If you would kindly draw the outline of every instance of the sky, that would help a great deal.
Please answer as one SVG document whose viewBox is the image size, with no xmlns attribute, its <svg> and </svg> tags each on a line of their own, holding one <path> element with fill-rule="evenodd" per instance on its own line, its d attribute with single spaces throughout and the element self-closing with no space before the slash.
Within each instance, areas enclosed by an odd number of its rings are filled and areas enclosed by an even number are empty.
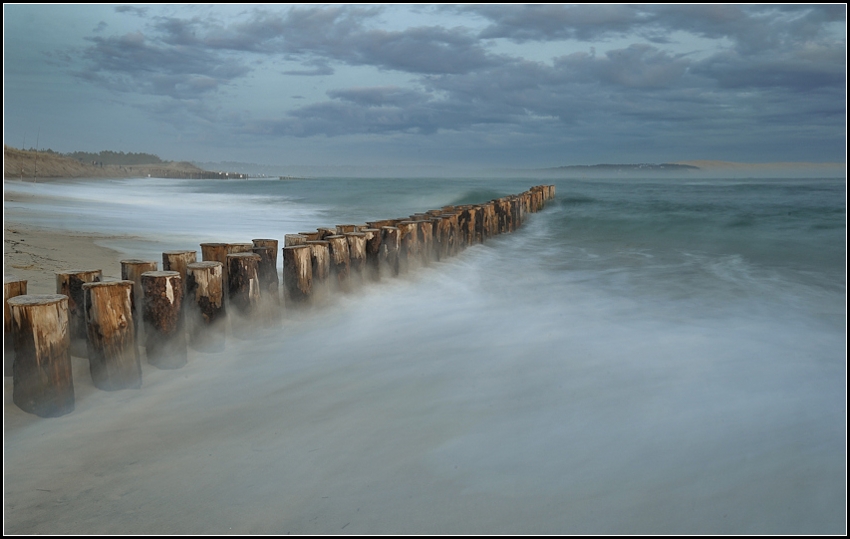
<svg viewBox="0 0 850 539">
<path fill-rule="evenodd" d="M 605 163 L 663 163 L 698 159 L 746 162 L 846 162 L 846 5 L 427 5 L 4 5 L 4 143 L 11 146 L 49 148 L 61 152 L 110 150 L 154 153 L 167 160 L 254 162 L 273 165 L 440 165 L 538 168 Z"/>
</svg>

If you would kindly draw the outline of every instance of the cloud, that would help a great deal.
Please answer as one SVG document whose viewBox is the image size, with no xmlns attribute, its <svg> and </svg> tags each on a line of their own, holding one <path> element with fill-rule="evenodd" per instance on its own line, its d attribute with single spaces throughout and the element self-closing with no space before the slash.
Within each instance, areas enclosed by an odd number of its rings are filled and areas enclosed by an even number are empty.
<svg viewBox="0 0 850 539">
<path fill-rule="evenodd" d="M 118 36 L 86 38 L 92 45 L 85 50 L 84 56 L 89 62 L 86 68 L 77 73 L 80 77 L 119 91 L 165 95 L 178 99 L 194 97 L 217 89 L 222 85 L 247 73 L 249 69 L 239 62 L 227 59 L 203 49 L 168 46 L 149 41 L 141 31 Z"/>
</svg>

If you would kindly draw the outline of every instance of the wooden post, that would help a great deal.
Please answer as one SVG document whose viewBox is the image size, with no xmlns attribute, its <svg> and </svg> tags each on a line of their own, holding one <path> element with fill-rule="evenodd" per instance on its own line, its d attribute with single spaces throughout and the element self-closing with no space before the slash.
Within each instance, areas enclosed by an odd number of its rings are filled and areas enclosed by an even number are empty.
<svg viewBox="0 0 850 539">
<path fill-rule="evenodd" d="M 319 240 L 326 240 L 330 236 L 337 235 L 336 228 L 318 228 L 317 231 Z"/>
<path fill-rule="evenodd" d="M 383 226 L 381 229 L 381 241 L 382 263 L 387 266 L 391 275 L 396 276 L 400 273 L 399 255 L 401 247 L 400 238 L 400 230 L 394 226 Z"/>
<path fill-rule="evenodd" d="M 253 253 L 241 252 L 227 255 L 228 273 L 228 296 L 230 304 L 243 316 L 253 315 L 257 308 L 260 296 L 260 291 L 258 271 L 260 256 Z"/>
<path fill-rule="evenodd" d="M 13 345 L 15 352 L 15 361 L 13 365 L 13 402 L 24 411 L 43 417 L 56 417 L 72 412 L 74 408 L 74 392 L 70 351 L 68 296 L 57 295 L 21 295 L 7 300 L 11 310 Z"/>
<path fill-rule="evenodd" d="M 227 254 L 246 253 L 251 253 L 253 249 L 254 245 L 253 243 L 227 243 Z"/>
<path fill-rule="evenodd" d="M 316 241 L 320 240 L 320 234 L 317 230 L 312 232 L 299 232 L 298 235 L 304 236 L 307 240 L 308 241 Z"/>
<path fill-rule="evenodd" d="M 27 281 L 10 275 L 4 275 L 4 372 L 4 376 L 12 376 L 12 366 L 14 359 L 14 348 L 12 336 L 12 324 L 11 311 L 7 301 L 14 297 L 27 294 Z"/>
<path fill-rule="evenodd" d="M 258 275 L 260 288 L 260 292 L 264 301 L 270 302 L 272 306 L 280 304 L 279 282 L 280 282 L 277 270 L 277 256 L 278 240 L 267 239 L 263 240 L 253 240 L 254 244 L 253 253 L 261 257 L 258 264 Z"/>
<path fill-rule="evenodd" d="M 423 217 L 418 219 L 417 218 L 418 235 L 418 239 L 420 246 L 420 252 L 423 263 L 427 265 L 429 263 L 435 258 L 434 251 L 434 229 L 430 218 Z"/>
<path fill-rule="evenodd" d="M 100 282 L 102 278 L 102 270 L 69 270 L 56 273 L 56 293 L 68 296 L 69 321 L 71 354 L 80 357 L 87 357 L 87 335 L 82 284 L 92 282 Z"/>
<path fill-rule="evenodd" d="M 312 293 L 313 277 L 312 268 L 311 245 L 296 245 L 283 248 L 284 278 L 284 282 L 286 294 L 285 301 L 295 303 L 300 303 L 309 299 Z"/>
<path fill-rule="evenodd" d="M 446 228 L 446 245 L 445 249 L 448 256 L 456 256 L 460 250 L 460 247 L 458 239 L 459 233 L 458 213 L 443 213 L 442 218 L 448 222 L 444 225 Z"/>
<path fill-rule="evenodd" d="M 135 282 L 127 280 L 119 281 L 87 283 L 82 286 L 84 295 L 85 309 L 88 337 L 88 353 L 91 376 L 95 386 L 104 390 L 114 390 L 141 387 L 142 375 L 134 328 L 132 295 Z"/>
<path fill-rule="evenodd" d="M 314 283 L 323 282 L 330 276 L 330 258 L 329 241 L 317 240 L 315 241 L 308 241 L 307 244 L 311 250 L 311 257 L 312 275 Z"/>
<path fill-rule="evenodd" d="M 143 294 L 142 307 L 142 315 L 145 331 L 145 344 L 148 362 L 162 369 L 177 369 L 187 364 L 187 350 L 182 305 L 184 288 L 178 272 L 172 271 L 149 271 L 141 275 Z"/>
<path fill-rule="evenodd" d="M 347 282 L 350 274 L 350 254 L 347 240 L 345 236 L 341 235 L 334 235 L 325 237 L 329 244 L 331 268 L 331 272 L 336 278 L 336 283 L 345 290 L 348 286 Z"/>
<path fill-rule="evenodd" d="M 450 256 L 449 251 L 450 223 L 449 218 L 442 216 L 432 218 L 432 222 L 434 227 L 435 241 L 435 256 L 437 260 L 445 260 Z"/>
<path fill-rule="evenodd" d="M 365 234 L 366 240 L 366 273 L 368 278 L 372 280 L 380 280 L 380 259 L 382 235 L 380 229 L 368 228 L 364 228 L 360 231 Z"/>
<path fill-rule="evenodd" d="M 225 330 L 224 323 L 225 319 L 222 271 L 223 266 L 220 262 L 208 261 L 203 261 L 187 265 L 187 291 L 185 312 L 190 344 L 196 350 L 207 352 L 215 352 L 223 350 L 225 345 Z"/>
<path fill-rule="evenodd" d="M 347 232 L 343 234 L 345 236 L 349 246 L 349 253 L 350 265 L 352 272 L 358 275 L 362 275 L 364 271 L 366 262 L 366 234 L 361 232 Z"/>
<path fill-rule="evenodd" d="M 292 246 L 297 245 L 304 245 L 308 240 L 308 236 L 298 233 L 300 234 L 286 234 L 284 237 L 284 247 Z M 275 254 L 277 251 L 277 247 L 275 247 Z M 318 233 L 315 234 L 318 235 Z"/>
<path fill-rule="evenodd" d="M 357 226 L 353 224 L 345 224 L 341 225 L 336 225 L 336 235 L 343 235 L 347 233 L 356 232 Z"/>
<path fill-rule="evenodd" d="M 141 275 L 146 272 L 153 271 L 157 271 L 157 262 L 134 259 L 120 260 L 121 268 L 121 280 L 129 280 L 134 282 L 133 299 L 133 318 L 136 334 L 136 339 L 137 343 L 143 342 L 144 336 L 144 325 L 142 322 L 142 307 L 144 294 L 141 281 Z"/>
<path fill-rule="evenodd" d="M 402 221 L 397 226 L 400 232 L 401 247 L 400 252 L 400 272 L 406 272 L 419 262 L 420 252 L 418 237 L 418 226 L 416 222 L 412 221 Z"/>
<path fill-rule="evenodd" d="M 380 230 L 385 226 L 394 226 L 396 221 L 389 219 L 384 219 L 386 220 L 370 221 L 367 222 L 367 227 Z"/>
<path fill-rule="evenodd" d="M 197 261 L 197 252 L 193 250 L 176 250 L 172 251 L 165 251 L 162 255 L 162 267 L 164 271 L 175 271 L 179 272 L 185 288 L 186 282 L 186 268 L 189 263 L 193 263 Z"/>
<path fill-rule="evenodd" d="M 468 246 L 470 246 L 480 242 L 478 234 L 478 226 L 477 224 L 480 220 L 480 208 L 477 206 L 469 206 L 461 213 L 463 243 Z"/>
</svg>

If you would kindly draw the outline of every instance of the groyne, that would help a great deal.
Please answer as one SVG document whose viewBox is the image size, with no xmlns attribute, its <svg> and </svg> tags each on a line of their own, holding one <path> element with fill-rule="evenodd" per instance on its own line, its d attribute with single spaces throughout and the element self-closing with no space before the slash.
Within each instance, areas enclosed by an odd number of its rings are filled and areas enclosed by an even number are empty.
<svg viewBox="0 0 850 539">
<path fill-rule="evenodd" d="M 161 369 L 178 369 L 185 365 L 189 348 L 204 352 L 223 350 L 228 322 L 235 337 L 249 331 L 251 327 L 280 321 L 286 311 L 294 312 L 330 296 L 349 292 L 364 282 L 377 282 L 453 257 L 465 248 L 514 231 L 556 195 L 554 185 L 539 185 L 521 193 L 474 205 L 448 206 L 402 217 L 317 228 L 313 231 L 285 235 L 281 255 L 284 263 L 282 284 L 276 269 L 278 239 L 255 239 L 248 243 L 201 243 L 202 261 L 197 262 L 197 250 L 164 251 L 161 272 L 156 261 L 128 259 L 121 261 L 122 281 L 102 282 L 102 268 L 58 271 L 56 295 L 27 295 L 26 282 L 9 275 L 4 278 L 4 322 L 7 353 L 13 354 L 13 401 L 23 410 L 44 417 L 55 417 L 74 411 L 74 393 L 70 364 L 71 355 L 89 358 L 94 386 L 107 391 L 141 387 L 141 347 L 149 364 Z"/>
</svg>

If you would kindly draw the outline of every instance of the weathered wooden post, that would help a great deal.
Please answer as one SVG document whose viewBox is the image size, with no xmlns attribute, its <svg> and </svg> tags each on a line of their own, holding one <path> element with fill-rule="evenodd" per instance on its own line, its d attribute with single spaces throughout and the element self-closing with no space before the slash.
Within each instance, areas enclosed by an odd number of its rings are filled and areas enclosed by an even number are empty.
<svg viewBox="0 0 850 539">
<path fill-rule="evenodd" d="M 187 349 L 182 306 L 184 288 L 178 272 L 172 271 L 149 271 L 141 275 L 143 293 L 142 306 L 142 315 L 145 332 L 145 345 L 148 362 L 161 369 L 177 369 L 187 364 Z"/>
<path fill-rule="evenodd" d="M 27 294 L 27 281 L 10 275 L 4 275 L 4 376 L 12 376 L 12 365 L 14 358 L 14 348 L 12 336 L 12 324 L 11 311 L 7 301 L 14 297 Z"/>
<path fill-rule="evenodd" d="M 228 292 L 229 304 L 239 313 L 244 316 L 250 316 L 255 313 L 260 299 L 260 291 L 258 271 L 260 256 L 253 253 L 240 252 L 227 255 L 228 270 L 227 274 L 228 278 Z"/>
<path fill-rule="evenodd" d="M 321 227 L 323 228 L 317 228 L 318 240 L 326 240 L 330 236 L 338 235 L 335 228 L 327 228 Z"/>
<path fill-rule="evenodd" d="M 135 259 L 126 259 L 120 261 L 121 267 L 121 280 L 129 280 L 134 282 L 133 299 L 133 318 L 136 334 L 136 339 L 137 343 L 144 342 L 144 325 L 142 322 L 142 306 L 144 294 L 141 281 L 141 274 L 151 271 L 157 271 L 157 262 Z"/>
<path fill-rule="evenodd" d="M 399 259 L 400 259 L 400 272 L 406 272 L 413 267 L 419 261 L 420 253 L 418 237 L 418 226 L 416 222 L 412 221 L 403 221 L 397 224 L 400 234 L 401 247 Z"/>
<path fill-rule="evenodd" d="M 348 281 L 350 273 L 350 255 L 348 242 L 345 236 L 341 235 L 332 235 L 324 238 L 329 244 L 331 268 L 331 274 L 336 277 L 336 283 L 340 288 L 344 290 L 348 289 Z"/>
<path fill-rule="evenodd" d="M 366 234 L 361 232 L 347 232 L 342 234 L 345 236 L 349 246 L 349 252 L 350 266 L 352 273 L 361 276 L 365 270 L 366 258 Z"/>
<path fill-rule="evenodd" d="M 68 296 L 68 300 L 71 354 L 80 357 L 87 357 L 87 335 L 82 284 L 92 282 L 100 282 L 102 278 L 102 270 L 70 270 L 66 271 L 56 272 L 56 293 Z"/>
<path fill-rule="evenodd" d="M 127 280 L 118 281 L 87 283 L 82 286 L 83 290 L 88 337 L 88 353 L 91 376 L 95 386 L 104 390 L 115 390 L 141 387 L 142 375 L 134 327 L 132 294 L 135 282 Z"/>
<path fill-rule="evenodd" d="M 475 208 L 471 206 L 465 206 L 461 211 L 458 218 L 459 222 L 460 238 L 460 243 L 465 246 L 474 245 L 474 239 Z"/>
<path fill-rule="evenodd" d="M 341 225 L 336 225 L 336 235 L 343 235 L 347 233 L 356 232 L 357 225 L 352 224 L 345 224 Z"/>
<path fill-rule="evenodd" d="M 284 239 L 284 247 L 292 246 L 297 245 L 304 245 L 308 241 L 308 237 L 303 234 L 300 233 L 296 234 L 285 234 Z M 277 252 L 277 248 L 275 248 L 275 252 Z M 318 233 L 315 234 L 318 235 Z"/>
<path fill-rule="evenodd" d="M 310 232 L 299 232 L 298 235 L 304 236 L 307 240 L 308 241 L 316 241 L 320 240 L 320 233 L 317 231 L 314 231 Z"/>
<path fill-rule="evenodd" d="M 316 240 L 314 241 L 308 241 L 307 244 L 311 250 L 311 257 L 312 275 L 314 283 L 323 282 L 329 277 L 331 268 L 330 257 L 329 242 L 324 240 Z"/>
<path fill-rule="evenodd" d="M 15 360 L 13 366 L 13 402 L 24 411 L 43 417 L 57 417 L 73 411 L 75 402 L 70 351 L 68 296 L 57 294 L 53 295 L 22 295 L 8 299 L 11 314 L 13 345 L 15 352 Z"/>
<path fill-rule="evenodd" d="M 251 253 L 253 249 L 254 245 L 253 243 L 227 243 L 227 254 L 246 253 Z"/>
<path fill-rule="evenodd" d="M 381 241 L 382 263 L 386 265 L 389 270 L 389 274 L 396 277 L 400 271 L 400 262 L 399 262 L 401 246 L 401 242 L 400 230 L 394 226 L 383 226 L 381 229 Z"/>
<path fill-rule="evenodd" d="M 176 250 L 172 251 L 165 251 L 162 255 L 162 267 L 164 271 L 177 271 L 181 276 L 185 288 L 186 282 L 186 268 L 189 263 L 193 263 L 197 261 L 197 252 L 193 250 Z"/>
<path fill-rule="evenodd" d="M 305 302 L 311 297 L 313 285 L 313 278 L 311 250 L 312 245 L 294 245 L 283 248 L 284 284 L 286 293 L 285 302 L 295 304 Z"/>
<path fill-rule="evenodd" d="M 482 227 L 483 237 L 485 240 L 498 234 L 498 223 L 495 210 L 495 203 L 491 201 L 482 205 L 484 210 L 483 215 Z"/>
<path fill-rule="evenodd" d="M 446 234 L 446 251 L 448 256 L 456 256 L 460 250 L 459 239 L 458 241 L 459 232 L 458 213 L 444 213 L 440 216 L 447 222 L 445 225 L 447 233 Z"/>
<path fill-rule="evenodd" d="M 450 256 L 449 249 L 450 226 L 451 224 L 449 219 L 443 216 L 433 217 L 432 222 L 434 227 L 435 243 L 435 256 L 437 260 L 445 260 Z"/>
<path fill-rule="evenodd" d="M 380 229 L 368 228 L 361 229 L 361 232 L 365 234 L 366 242 L 366 275 L 370 280 L 380 280 L 380 259 L 382 235 Z"/>
<path fill-rule="evenodd" d="M 260 256 L 260 260 L 258 266 L 258 275 L 261 292 L 264 302 L 267 297 L 273 306 L 280 306 L 280 294 L 279 285 L 280 281 L 277 270 L 277 258 L 278 240 L 272 239 L 253 239 L 254 244 L 253 253 Z"/>
<path fill-rule="evenodd" d="M 420 250 L 420 254 L 422 262 L 427 265 L 429 263 L 435 258 L 434 253 L 434 231 L 430 218 L 424 217 L 419 217 L 415 222 L 417 223 L 418 239 Z"/>
<path fill-rule="evenodd" d="M 216 352 L 224 349 L 226 337 L 225 326 L 224 296 L 222 274 L 223 265 L 219 262 L 211 261 L 203 261 L 187 265 L 187 291 L 185 312 L 190 344 L 196 350 L 207 352 Z"/>
</svg>

